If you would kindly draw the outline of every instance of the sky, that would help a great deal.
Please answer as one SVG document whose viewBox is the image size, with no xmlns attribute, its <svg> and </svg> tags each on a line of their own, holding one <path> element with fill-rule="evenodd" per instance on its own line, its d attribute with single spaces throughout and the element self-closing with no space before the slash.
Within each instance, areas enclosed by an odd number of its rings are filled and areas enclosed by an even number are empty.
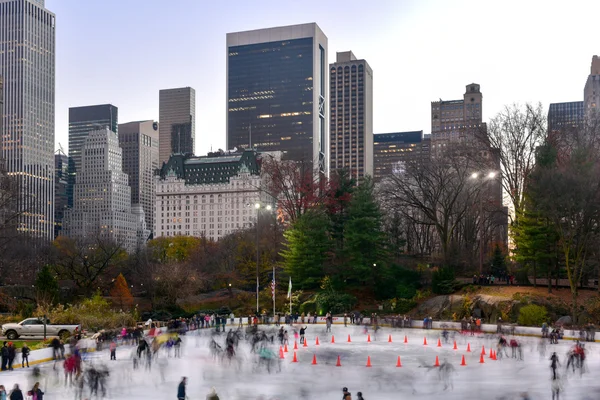
<svg viewBox="0 0 600 400">
<path fill-rule="evenodd" d="M 475 1 L 395 0 L 297 1 L 121 0 L 86 1 L 78 0 L 46 0 L 46 7 L 57 15 L 56 52 L 56 144 L 68 149 L 68 107 L 111 103 L 119 108 L 119 122 L 158 119 L 159 89 L 188 86 L 196 89 L 196 154 L 202 155 L 211 149 L 224 148 L 226 139 L 226 33 L 271 27 L 316 22 L 328 38 L 329 62 L 335 61 L 336 51 L 352 50 L 357 58 L 366 60 L 374 71 L 374 133 L 420 130 L 430 133 L 430 101 L 461 99 L 467 84 L 474 82 L 482 85 L 484 122 L 508 104 L 540 101 L 547 108 L 549 103 L 581 100 L 592 57 L 600 52 L 597 29 L 600 1 Z"/>
</svg>

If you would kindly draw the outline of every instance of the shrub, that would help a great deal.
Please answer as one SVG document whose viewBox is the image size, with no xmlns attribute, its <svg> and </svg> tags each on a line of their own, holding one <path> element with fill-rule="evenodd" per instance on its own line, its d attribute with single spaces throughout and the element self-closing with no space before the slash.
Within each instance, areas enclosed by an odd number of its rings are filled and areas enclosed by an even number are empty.
<svg viewBox="0 0 600 400">
<path fill-rule="evenodd" d="M 394 313 L 404 314 L 409 312 L 417 306 L 417 304 L 414 300 L 410 299 L 405 299 L 401 298 L 396 300 L 396 305 L 394 309 Z"/>
<path fill-rule="evenodd" d="M 349 294 L 339 293 L 332 291 L 319 292 L 315 297 L 315 303 L 320 314 L 327 313 L 325 312 L 339 313 L 351 311 L 357 303 L 357 298 Z"/>
<path fill-rule="evenodd" d="M 102 329 L 114 329 L 126 326 L 133 326 L 136 322 L 132 314 L 120 311 L 114 311 L 109 302 L 97 293 L 91 298 L 83 300 L 80 304 L 63 306 L 65 305 L 60 304 L 54 307 L 43 306 L 39 305 L 35 313 L 36 317 L 43 317 L 45 314 L 51 322 L 57 324 L 80 324 L 82 328 L 94 331 Z"/>
<path fill-rule="evenodd" d="M 518 285 L 530 285 L 529 277 L 528 276 L 528 269 L 526 268 L 521 268 L 516 272 L 515 277 L 516 281 Z"/>
<path fill-rule="evenodd" d="M 543 323 L 547 321 L 547 309 L 542 306 L 532 304 L 521 307 L 519 312 L 518 321 L 519 325 L 528 326 L 539 326 Z"/>
<path fill-rule="evenodd" d="M 438 270 L 433 272 L 432 279 L 432 291 L 437 294 L 450 294 L 454 292 L 456 288 L 457 284 L 455 277 L 454 270 L 451 268 L 439 268 Z"/>
<path fill-rule="evenodd" d="M 305 315 L 309 313 L 313 314 L 316 313 L 317 307 L 317 305 L 314 299 L 311 299 L 301 304 L 299 310 L 300 313 L 304 313 Z"/>
<path fill-rule="evenodd" d="M 403 283 L 401 283 L 396 286 L 396 297 L 403 299 L 411 299 L 416 295 L 417 291 L 417 289 L 413 286 L 408 285 Z"/>
</svg>

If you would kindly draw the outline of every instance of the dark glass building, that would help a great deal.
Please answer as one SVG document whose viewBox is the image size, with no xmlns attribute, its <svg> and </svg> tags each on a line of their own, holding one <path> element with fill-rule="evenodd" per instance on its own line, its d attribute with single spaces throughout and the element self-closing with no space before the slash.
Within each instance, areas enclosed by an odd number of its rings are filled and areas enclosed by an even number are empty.
<svg viewBox="0 0 600 400">
<path fill-rule="evenodd" d="M 327 70 L 327 38 L 315 23 L 227 34 L 227 147 L 242 149 L 254 147 L 262 151 L 282 151 L 285 159 L 313 161 L 323 173 L 328 170 L 328 125 L 325 121 L 328 101 Z"/>
<path fill-rule="evenodd" d="M 409 131 L 407 132 L 402 132 L 375 134 L 373 135 L 374 171 L 373 177 L 376 182 L 380 181 L 384 178 L 391 175 L 401 167 L 401 163 L 410 160 L 421 159 L 425 160 L 429 158 L 430 154 L 430 138 L 424 139 L 423 135 L 423 131 Z"/>
<path fill-rule="evenodd" d="M 553 103 L 549 105 L 548 118 L 548 132 L 554 132 L 563 131 L 579 127 L 584 123 L 584 101 L 577 101 L 575 102 Z"/>
<path fill-rule="evenodd" d="M 54 238 L 58 237 L 62 230 L 62 226 L 64 215 L 68 205 L 68 194 L 67 196 L 68 180 L 69 175 L 68 172 L 69 167 L 68 160 L 68 156 L 60 149 L 55 154 L 55 182 L 54 180 L 55 192 L 54 225 Z"/>
<path fill-rule="evenodd" d="M 76 182 L 77 171 L 81 168 L 81 152 L 89 132 L 100 129 L 107 128 L 118 134 L 118 108 L 110 104 L 104 104 L 102 105 L 97 105 L 69 108 L 69 175 L 67 193 L 69 209 L 73 207 L 73 187 Z"/>
</svg>

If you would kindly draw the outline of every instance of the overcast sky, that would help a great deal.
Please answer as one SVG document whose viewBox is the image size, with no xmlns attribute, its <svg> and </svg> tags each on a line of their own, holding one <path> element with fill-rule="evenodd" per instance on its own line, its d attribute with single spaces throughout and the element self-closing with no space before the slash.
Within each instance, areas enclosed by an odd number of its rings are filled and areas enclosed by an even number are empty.
<svg viewBox="0 0 600 400">
<path fill-rule="evenodd" d="M 196 89 L 196 154 L 205 154 L 211 146 L 215 149 L 225 147 L 226 98 L 225 87 L 226 33 L 269 27 L 316 22 L 329 39 L 329 62 L 335 61 L 335 51 L 352 50 L 356 56 L 367 60 L 374 72 L 374 133 L 416 130 L 430 131 L 430 101 L 460 99 L 468 82 L 480 83 L 483 96 L 483 116 L 486 121 L 506 104 L 514 102 L 541 101 L 546 108 L 550 102 L 581 101 L 592 56 L 600 53 L 598 22 L 600 1 L 468 1 L 388 0 L 358 1 L 296 0 L 292 1 L 250 0 L 209 1 L 197 0 L 46 0 L 46 7 L 57 15 L 56 70 L 56 142 L 68 149 L 68 107 L 109 103 L 119 107 L 119 122 L 149 119 L 158 120 L 158 90 L 165 88 L 190 86 Z"/>
</svg>

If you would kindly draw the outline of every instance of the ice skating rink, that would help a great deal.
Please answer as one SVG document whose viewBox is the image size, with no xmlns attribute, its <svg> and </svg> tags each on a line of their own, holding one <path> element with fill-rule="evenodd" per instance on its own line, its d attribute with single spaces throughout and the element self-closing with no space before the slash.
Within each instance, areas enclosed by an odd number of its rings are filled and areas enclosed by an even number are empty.
<svg viewBox="0 0 600 400">
<path fill-rule="evenodd" d="M 555 351 L 560 359 L 559 373 L 563 388 L 560 399 L 600 399 L 600 349 L 598 343 L 585 343 L 586 353 L 585 371 L 566 371 L 567 353 L 575 342 L 565 340 L 554 346 L 539 338 L 516 337 L 523 345 L 523 360 L 511 359 L 511 348 L 507 348 L 508 358 L 494 360 L 489 357 L 490 348 L 496 349 L 498 335 L 472 336 L 451 332 L 446 344 L 439 330 L 401 329 L 380 329 L 376 336 L 371 330 L 371 343 L 361 327 L 332 326 L 332 334 L 326 333 L 324 325 L 307 325 L 307 348 L 298 343 L 297 363 L 293 363 L 294 329 L 299 329 L 300 325 L 286 326 L 291 340 L 284 359 L 279 359 L 279 343 L 274 327 L 260 327 L 275 336 L 275 343 L 269 346 L 277 356 L 270 374 L 264 365 L 258 365 L 258 355 L 251 353 L 249 341 L 240 340 L 235 359 L 213 357 L 209 348 L 213 330 L 191 332 L 184 336 L 181 358 L 169 357 L 163 349 L 148 371 L 144 364 L 134 371 L 132 357 L 135 347 L 119 346 L 116 361 L 110 361 L 108 351 L 89 353 L 83 369 L 104 364 L 110 372 L 107 382 L 106 399 L 176 399 L 177 386 L 182 376 L 188 376 L 187 396 L 191 399 L 205 399 L 211 387 L 215 387 L 221 400 L 248 399 L 316 399 L 336 399 L 342 396 L 342 387 L 347 387 L 355 400 L 360 390 L 366 400 L 389 399 L 552 399 L 550 357 Z M 42 364 L 40 381 L 47 400 L 80 398 L 74 388 L 65 384 L 61 362 Z M 25 393 L 33 384 L 30 368 L 0 373 L 0 383 L 10 390 L 14 383 L 19 383 Z M 225 349 L 225 333 L 214 339 Z M 98 398 L 102 396 L 90 396 L 87 387 L 81 398 Z M 483 363 L 479 363 L 483 345 L 486 352 Z M 442 367 L 434 367 L 436 355 Z M 460 366 L 463 354 L 467 365 Z M 402 367 L 396 367 L 399 355 Z M 341 366 L 335 366 L 339 355 Z M 369 356 L 372 367 L 366 367 Z M 458 350 L 452 349 L 455 340 Z M 315 345 L 317 336 L 321 345 Z M 311 364 L 315 356 L 317 365 Z M 437 347 L 440 338 L 443 346 Z M 472 351 L 466 352 L 468 344 Z"/>
</svg>

